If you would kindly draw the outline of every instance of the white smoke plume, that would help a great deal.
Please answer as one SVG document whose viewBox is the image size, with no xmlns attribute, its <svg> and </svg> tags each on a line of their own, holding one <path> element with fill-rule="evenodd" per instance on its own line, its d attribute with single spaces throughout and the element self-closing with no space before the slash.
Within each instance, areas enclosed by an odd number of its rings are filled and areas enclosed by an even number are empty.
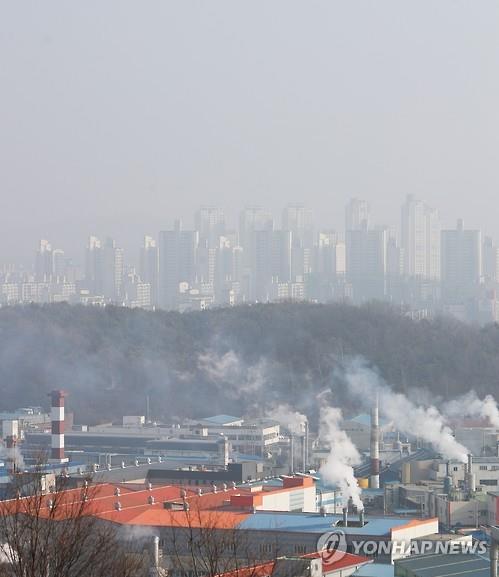
<svg viewBox="0 0 499 577">
<path fill-rule="evenodd" d="M 455 459 L 463 462 L 467 461 L 467 449 L 456 441 L 445 419 L 436 407 L 417 405 L 403 394 L 395 392 L 380 378 L 378 374 L 368 367 L 360 359 L 350 363 L 346 368 L 344 375 L 349 392 L 357 401 L 373 404 L 378 394 L 380 414 L 391 421 L 399 431 L 409 435 L 416 436 L 432 444 L 435 449 L 446 459 Z"/>
<path fill-rule="evenodd" d="M 243 393 L 245 394 L 255 392 L 262 388 L 265 383 L 268 376 L 268 369 L 267 362 L 264 358 L 251 365 L 247 365 L 232 349 L 221 355 L 215 351 L 208 351 L 199 355 L 197 361 L 198 368 L 212 383 L 224 389 L 224 394 L 231 398 L 240 398 Z"/>
<path fill-rule="evenodd" d="M 488 395 L 481 399 L 477 396 L 476 391 L 470 391 L 469 393 L 445 404 L 443 408 L 444 414 L 451 418 L 482 418 L 487 419 L 492 426 L 499 429 L 499 410 L 496 401 L 492 395 Z"/>
<path fill-rule="evenodd" d="M 24 459 L 23 455 L 18 446 L 15 446 L 11 448 L 7 448 L 4 444 L 0 444 L 0 460 L 3 460 L 11 462 L 15 465 L 16 469 L 19 470 L 24 468 Z"/>
<path fill-rule="evenodd" d="M 304 424 L 308 421 L 307 416 L 294 410 L 288 404 L 281 404 L 269 411 L 267 411 L 266 416 L 278 422 L 289 431 L 292 435 L 302 435 L 304 432 Z"/>
<path fill-rule="evenodd" d="M 326 406 L 321 408 L 320 417 L 320 438 L 330 449 L 326 462 L 321 466 L 320 471 L 325 481 L 340 488 L 346 502 L 350 497 L 359 510 L 364 508 L 361 499 L 361 490 L 355 477 L 353 468 L 361 463 L 361 457 L 348 435 L 341 429 L 342 413 L 340 409 Z"/>
</svg>

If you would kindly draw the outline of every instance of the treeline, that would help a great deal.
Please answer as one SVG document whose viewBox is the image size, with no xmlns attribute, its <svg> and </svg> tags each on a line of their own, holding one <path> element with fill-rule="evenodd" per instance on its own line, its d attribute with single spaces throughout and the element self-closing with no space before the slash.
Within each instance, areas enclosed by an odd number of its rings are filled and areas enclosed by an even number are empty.
<svg viewBox="0 0 499 577">
<path fill-rule="evenodd" d="M 473 388 L 480 394 L 497 393 L 499 381 L 499 328 L 495 325 L 480 328 L 444 318 L 416 322 L 384 305 L 374 304 L 358 307 L 341 304 L 324 305 L 284 303 L 244 306 L 184 314 L 173 312 L 150 312 L 113 307 L 99 308 L 56 305 L 0 308 L 0 411 L 28 405 L 49 405 L 47 394 L 53 388 L 64 388 L 69 392 L 68 403 L 78 422 L 93 422 L 119 418 L 124 414 L 145 414 L 148 395 L 151 417 L 161 419 L 189 416 L 200 417 L 216 413 L 240 414 L 246 412 L 261 414 L 269 405 L 286 402 L 312 415 L 317 410 L 316 395 L 328 388 L 344 403 L 341 379 L 335 370 L 351 358 L 360 357 L 379 370 L 381 376 L 398 391 L 428 390 L 434 399 L 455 397 Z"/>
</svg>

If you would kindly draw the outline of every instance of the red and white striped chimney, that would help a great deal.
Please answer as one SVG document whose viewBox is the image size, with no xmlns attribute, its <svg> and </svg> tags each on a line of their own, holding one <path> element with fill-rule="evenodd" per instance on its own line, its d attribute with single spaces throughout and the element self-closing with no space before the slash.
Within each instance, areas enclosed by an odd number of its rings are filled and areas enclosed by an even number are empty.
<svg viewBox="0 0 499 577">
<path fill-rule="evenodd" d="M 51 457 L 50 461 L 54 463 L 62 463 L 68 461 L 64 453 L 64 422 L 65 418 L 64 409 L 64 404 L 65 392 L 61 390 L 55 390 L 51 392 L 52 405 L 51 412 L 51 431 L 52 435 L 51 442 Z"/>
</svg>

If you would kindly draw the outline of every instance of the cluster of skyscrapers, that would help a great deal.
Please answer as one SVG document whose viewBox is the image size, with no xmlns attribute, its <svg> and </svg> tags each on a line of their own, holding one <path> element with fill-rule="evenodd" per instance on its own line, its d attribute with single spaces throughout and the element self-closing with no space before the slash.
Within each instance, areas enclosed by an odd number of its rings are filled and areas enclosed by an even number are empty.
<svg viewBox="0 0 499 577">
<path fill-rule="evenodd" d="M 32 271 L 22 271 L 15 267 L 4 267 L 0 281 L 0 303 L 67 301 L 88 304 L 116 304 L 128 306 L 182 311 L 249 302 L 304 300 L 323 302 L 342 300 L 358 303 L 374 300 L 388 301 L 417 315 L 426 316 L 441 312 L 453 314 L 463 319 L 486 322 L 496 320 L 496 291 L 499 275 L 499 254 L 497 246 L 488 238 L 483 239 L 480 230 L 467 230 L 461 220 L 453 230 L 443 230 L 438 212 L 420 200 L 408 195 L 402 207 L 400 230 L 372 224 L 370 205 L 365 200 L 353 199 L 346 205 L 344 231 L 315 229 L 311 211 L 302 205 L 289 205 L 283 211 L 279 228 L 270 212 L 258 206 L 247 207 L 240 213 L 238 230 L 228 227 L 222 208 L 207 205 L 196 212 L 194 229 L 186 230 L 178 220 L 170 230 L 161 231 L 157 238 L 145 236 L 137 267 L 127 264 L 123 251 L 113 240 L 90 237 L 86 249 L 84 266 L 75 267 L 62 250 L 53 248 L 47 240 L 41 240 Z"/>
</svg>

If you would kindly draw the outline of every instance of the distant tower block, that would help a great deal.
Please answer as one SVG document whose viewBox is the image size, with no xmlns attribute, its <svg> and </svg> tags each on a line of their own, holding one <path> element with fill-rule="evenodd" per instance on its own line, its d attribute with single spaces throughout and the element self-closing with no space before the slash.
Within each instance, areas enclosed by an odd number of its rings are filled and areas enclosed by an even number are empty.
<svg viewBox="0 0 499 577">
<path fill-rule="evenodd" d="M 55 463 L 63 463 L 68 461 L 64 453 L 64 421 L 65 417 L 64 412 L 64 404 L 65 392 L 61 390 L 55 390 L 51 392 L 52 405 L 51 412 L 52 429 L 51 448 L 51 455 L 50 462 Z"/>
</svg>

